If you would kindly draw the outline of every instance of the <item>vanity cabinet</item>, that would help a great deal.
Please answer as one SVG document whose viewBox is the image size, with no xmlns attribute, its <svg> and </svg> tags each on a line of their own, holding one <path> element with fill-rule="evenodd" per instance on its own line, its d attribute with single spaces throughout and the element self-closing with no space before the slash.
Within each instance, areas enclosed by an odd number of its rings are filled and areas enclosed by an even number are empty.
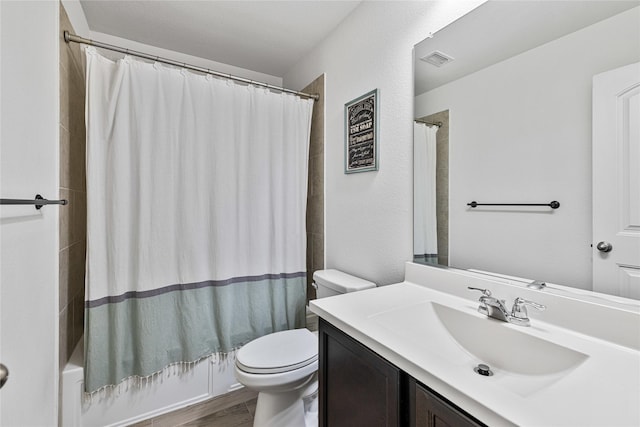
<svg viewBox="0 0 640 427">
<path fill-rule="evenodd" d="M 359 342 L 320 318 L 319 323 L 319 426 L 324 427 L 427 427 L 476 427 L 484 425 L 377 354 Z"/>
<path fill-rule="evenodd" d="M 404 375 L 402 371 L 363 345 L 320 318 L 319 323 L 319 425 L 334 427 L 401 427 L 406 425 L 401 413 Z"/>
</svg>

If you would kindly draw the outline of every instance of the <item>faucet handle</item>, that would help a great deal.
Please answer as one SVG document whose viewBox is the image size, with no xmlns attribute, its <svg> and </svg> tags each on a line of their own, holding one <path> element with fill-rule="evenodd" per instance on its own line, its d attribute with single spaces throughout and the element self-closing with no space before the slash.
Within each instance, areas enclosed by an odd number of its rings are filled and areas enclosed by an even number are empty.
<svg viewBox="0 0 640 427">
<path fill-rule="evenodd" d="M 486 289 L 479 288 L 473 287 L 468 287 L 470 286 L 466 287 L 470 290 L 478 291 L 482 292 L 483 296 L 484 296 L 488 297 L 492 295 L 490 290 Z"/>
<path fill-rule="evenodd" d="M 544 311 L 546 308 L 546 306 L 532 301 L 517 297 L 514 302 L 511 315 L 516 318 L 523 319 L 528 319 L 528 314 L 525 306 L 528 305 L 540 311 Z"/>
<path fill-rule="evenodd" d="M 470 290 L 474 291 L 478 291 L 482 292 L 482 296 L 479 297 L 479 300 L 480 304 L 477 310 L 482 314 L 488 316 L 490 315 L 489 308 L 487 304 L 487 299 L 491 298 L 491 293 L 492 292 L 487 289 L 485 289 L 473 287 L 468 286 L 467 288 Z"/>
</svg>

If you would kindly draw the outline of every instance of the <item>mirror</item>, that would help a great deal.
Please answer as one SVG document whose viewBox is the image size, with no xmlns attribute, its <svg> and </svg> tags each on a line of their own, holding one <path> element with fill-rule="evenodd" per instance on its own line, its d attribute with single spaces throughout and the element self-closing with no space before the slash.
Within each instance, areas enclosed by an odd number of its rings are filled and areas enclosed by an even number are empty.
<svg viewBox="0 0 640 427">
<path fill-rule="evenodd" d="M 415 124 L 414 167 L 414 256 L 416 262 L 438 263 L 464 269 L 480 270 L 590 290 L 602 291 L 592 279 L 593 258 L 608 256 L 595 250 L 597 241 L 592 232 L 592 96 L 593 76 L 640 61 L 640 2 L 634 1 L 488 1 L 415 46 L 415 95 L 414 116 L 415 120 L 441 125 L 435 134 L 436 164 L 425 167 L 423 141 L 434 138 L 425 125 Z M 557 210 L 547 206 L 468 206 L 473 201 L 480 203 L 525 204 L 559 202 Z M 640 268 L 631 273 L 630 283 L 635 287 L 628 296 L 640 298 Z M 427 231 L 436 229 L 437 238 Z"/>
</svg>

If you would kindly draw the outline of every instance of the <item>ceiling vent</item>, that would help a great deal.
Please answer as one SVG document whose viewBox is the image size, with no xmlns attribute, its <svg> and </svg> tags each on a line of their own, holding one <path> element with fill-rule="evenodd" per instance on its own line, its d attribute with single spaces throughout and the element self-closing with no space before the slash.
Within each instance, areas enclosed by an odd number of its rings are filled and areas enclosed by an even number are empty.
<svg viewBox="0 0 640 427">
<path fill-rule="evenodd" d="M 421 58 L 420 59 L 437 67 L 440 67 L 448 63 L 453 62 L 454 58 L 442 52 L 438 51 L 435 51 Z"/>
</svg>

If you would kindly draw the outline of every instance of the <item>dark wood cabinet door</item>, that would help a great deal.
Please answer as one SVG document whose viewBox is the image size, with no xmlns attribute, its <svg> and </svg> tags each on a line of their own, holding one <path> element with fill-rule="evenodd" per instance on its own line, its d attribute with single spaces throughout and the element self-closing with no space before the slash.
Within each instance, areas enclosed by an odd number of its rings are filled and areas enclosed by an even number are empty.
<svg viewBox="0 0 640 427">
<path fill-rule="evenodd" d="M 319 419 L 321 427 L 399 427 L 407 423 L 402 423 L 401 404 L 403 374 L 399 369 L 366 347 L 320 318 L 319 327 L 319 398 L 320 408 Z"/>
<path fill-rule="evenodd" d="M 484 425 L 467 414 L 442 397 L 431 390 L 419 384 L 414 379 L 410 379 L 412 410 L 412 421 L 411 425 L 414 427 L 478 427 Z"/>
</svg>

